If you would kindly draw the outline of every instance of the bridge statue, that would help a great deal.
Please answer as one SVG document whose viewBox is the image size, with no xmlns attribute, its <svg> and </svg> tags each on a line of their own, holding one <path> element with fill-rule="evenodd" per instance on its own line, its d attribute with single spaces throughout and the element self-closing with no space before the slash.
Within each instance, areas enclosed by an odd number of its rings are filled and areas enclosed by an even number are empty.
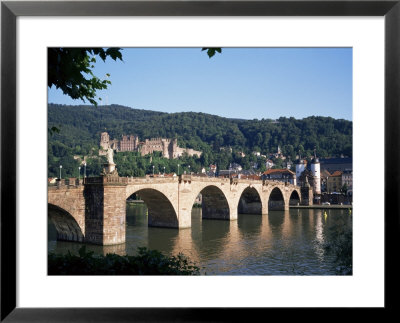
<svg viewBox="0 0 400 323">
<path fill-rule="evenodd" d="M 103 173 L 103 175 L 111 175 L 109 174 L 117 175 L 116 167 L 115 167 L 116 165 L 113 160 L 113 149 L 109 147 L 107 151 L 107 163 L 104 164 Z"/>
<path fill-rule="evenodd" d="M 113 157 L 113 150 L 112 148 L 108 148 L 107 153 L 107 160 L 109 164 L 114 164 Z"/>
</svg>

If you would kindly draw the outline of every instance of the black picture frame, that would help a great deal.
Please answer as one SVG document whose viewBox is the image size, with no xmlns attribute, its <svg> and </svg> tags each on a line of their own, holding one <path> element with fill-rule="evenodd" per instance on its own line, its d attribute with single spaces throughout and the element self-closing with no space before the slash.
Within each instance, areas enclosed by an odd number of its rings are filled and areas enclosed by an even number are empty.
<svg viewBox="0 0 400 323">
<path fill-rule="evenodd" d="M 17 243 L 16 230 L 16 116 L 16 19 L 20 16 L 385 16 L 385 125 L 384 187 L 385 197 L 385 310 L 395 309 L 397 297 L 392 293 L 399 284 L 398 274 L 394 273 L 396 266 L 394 262 L 398 253 L 395 239 L 399 232 L 399 152 L 400 64 L 400 0 L 387 0 L 371 1 L 367 0 L 351 1 L 320 0 L 308 1 L 292 1 L 263 0 L 259 1 L 68 1 L 1 1 L 1 8 L 1 286 L 1 321 L 10 322 L 124 322 L 133 321 L 138 322 L 235 321 L 239 318 L 238 314 L 251 315 L 254 319 L 266 309 L 246 308 L 112 308 L 16 308 L 16 247 Z M 378 176 L 383 172 L 379 171 L 373 176 Z M 336 318 L 334 313 L 329 318 Z"/>
</svg>

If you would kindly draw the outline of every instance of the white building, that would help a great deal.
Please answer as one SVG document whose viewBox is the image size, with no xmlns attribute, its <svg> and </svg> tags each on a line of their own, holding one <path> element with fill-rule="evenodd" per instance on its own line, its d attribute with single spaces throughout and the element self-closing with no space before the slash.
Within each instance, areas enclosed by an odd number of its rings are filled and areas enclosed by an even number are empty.
<svg viewBox="0 0 400 323">
<path fill-rule="evenodd" d="M 273 161 L 269 159 L 265 162 L 266 169 L 269 169 L 273 167 L 274 165 Z"/>
<path fill-rule="evenodd" d="M 314 157 L 311 162 L 311 172 L 314 178 L 313 185 L 313 190 L 314 194 L 321 194 L 321 179 L 320 164 L 319 160 L 314 153 Z"/>
</svg>

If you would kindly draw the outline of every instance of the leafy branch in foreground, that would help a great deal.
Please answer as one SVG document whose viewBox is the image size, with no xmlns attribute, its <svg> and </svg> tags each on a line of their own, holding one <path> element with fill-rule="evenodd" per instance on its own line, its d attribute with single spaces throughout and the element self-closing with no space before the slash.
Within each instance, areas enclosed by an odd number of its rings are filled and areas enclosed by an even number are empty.
<svg viewBox="0 0 400 323">
<path fill-rule="evenodd" d="M 95 101 L 96 91 L 106 89 L 111 82 L 107 79 L 103 80 L 94 75 L 92 70 L 96 61 L 96 57 L 100 57 L 104 61 L 109 57 L 115 61 L 118 59 L 122 61 L 121 48 L 110 48 L 106 49 L 100 48 L 48 48 L 48 87 L 50 88 L 54 85 L 57 89 L 61 89 L 63 93 L 74 99 L 88 100 L 92 104 L 96 106 L 97 102 Z"/>
<path fill-rule="evenodd" d="M 86 252 L 86 246 L 82 246 L 79 251 L 79 256 L 73 255 L 69 252 L 65 255 L 60 255 L 52 253 L 48 254 L 48 274 L 51 275 L 200 275 L 200 268 L 194 265 L 187 257 L 180 253 L 176 256 L 167 257 L 157 250 L 149 250 L 144 247 L 138 248 L 138 253 L 134 256 L 120 256 L 116 254 L 108 254 L 105 256 L 94 256 L 92 252 Z"/>
<path fill-rule="evenodd" d="M 208 54 L 209 58 L 211 58 L 217 53 L 215 52 L 221 53 L 222 51 L 222 49 L 220 48 L 202 48 L 202 52 L 203 51 L 207 50 L 207 56 Z"/>
</svg>

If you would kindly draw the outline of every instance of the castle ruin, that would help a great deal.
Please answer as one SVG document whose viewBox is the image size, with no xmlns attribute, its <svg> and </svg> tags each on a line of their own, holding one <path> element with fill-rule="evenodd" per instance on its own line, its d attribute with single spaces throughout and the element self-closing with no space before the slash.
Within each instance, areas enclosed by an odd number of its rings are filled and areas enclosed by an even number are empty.
<svg viewBox="0 0 400 323">
<path fill-rule="evenodd" d="M 138 136 L 132 135 L 123 135 L 121 140 L 115 139 L 111 141 L 108 132 L 103 132 L 101 135 L 99 155 L 105 155 L 110 147 L 117 152 L 131 151 L 136 152 L 140 152 L 142 156 L 153 153 L 155 151 L 161 151 L 164 158 L 175 159 L 180 157 L 185 153 L 191 156 L 196 155 L 200 157 L 202 153 L 201 151 L 197 151 L 193 149 L 179 147 L 177 143 L 177 139 L 157 138 L 145 139 L 145 142 L 140 142 Z"/>
</svg>

